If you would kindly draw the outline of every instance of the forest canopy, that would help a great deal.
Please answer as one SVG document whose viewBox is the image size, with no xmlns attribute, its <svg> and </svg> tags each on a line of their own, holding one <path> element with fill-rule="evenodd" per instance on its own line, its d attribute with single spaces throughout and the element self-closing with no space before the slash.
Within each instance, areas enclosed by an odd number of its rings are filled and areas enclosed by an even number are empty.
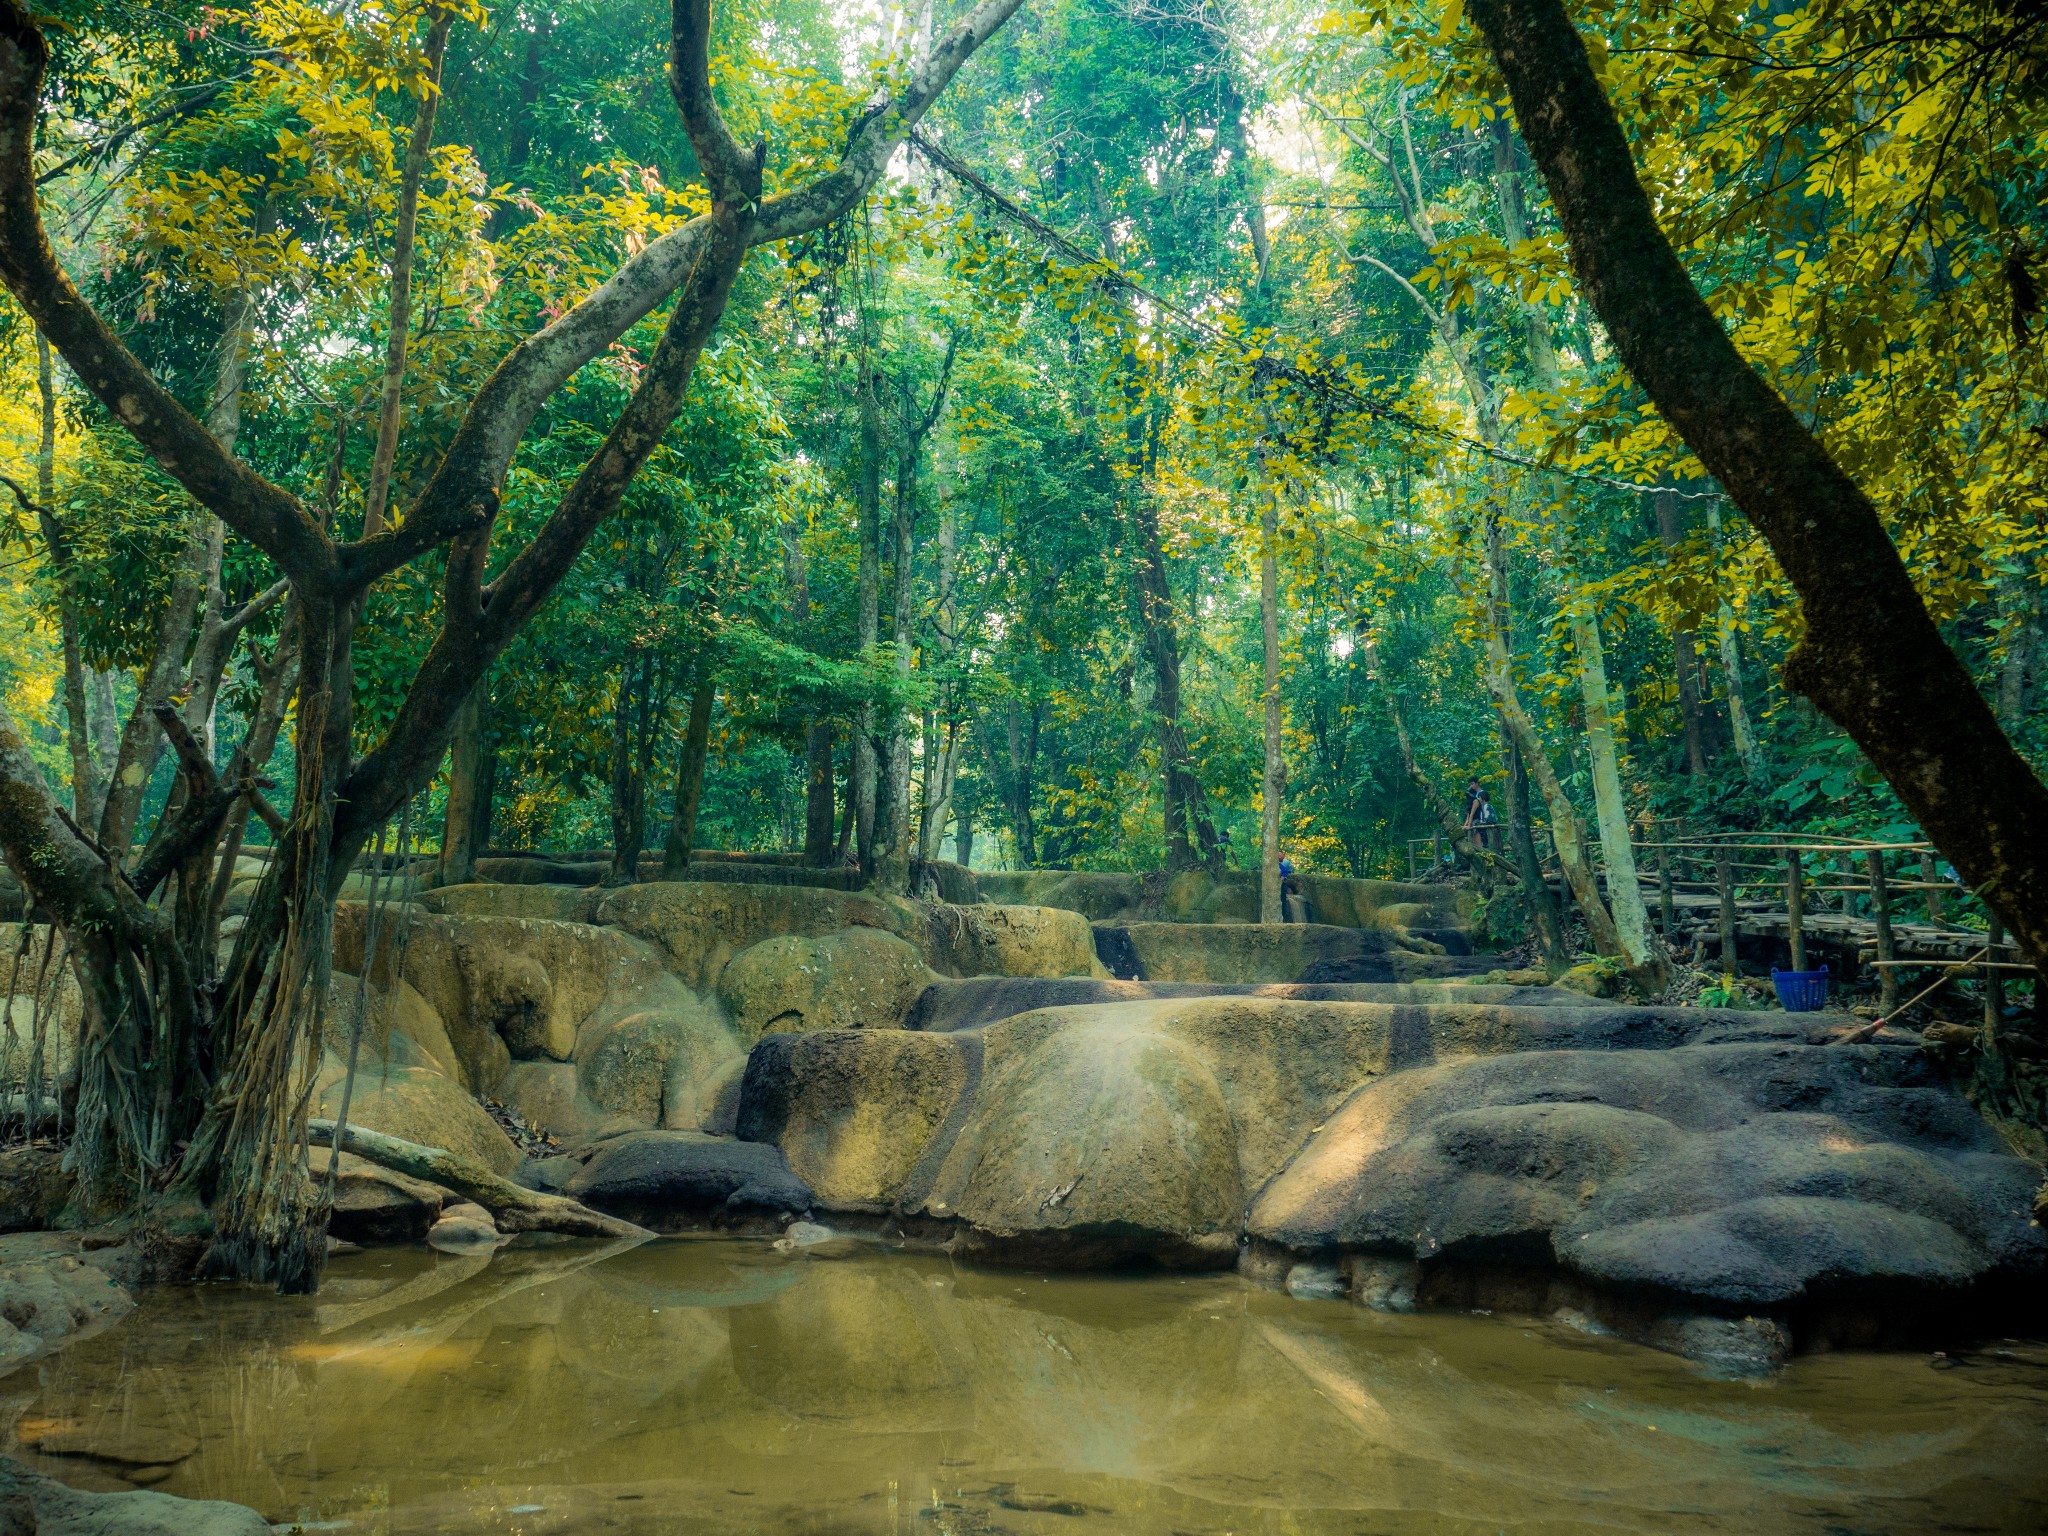
<svg viewBox="0 0 2048 1536">
<path fill-rule="evenodd" d="M 40 777 L 72 843 L 148 876 L 102 895 L 113 931 L 157 934 L 136 906 L 178 889 L 148 974 L 205 973 L 203 1019 L 248 1019 L 242 1087 L 277 1080 L 325 952 L 285 941 L 326 924 L 352 867 L 401 844 L 459 882 L 492 850 L 604 850 L 616 880 L 686 873 L 693 849 L 786 854 L 917 895 L 937 864 L 1143 871 L 1266 866 L 1402 879 L 1456 844 L 1490 891 L 1531 890 L 1532 859 L 1557 857 L 1602 947 L 1649 989 L 1661 965 L 1634 897 L 1601 902 L 1643 824 L 1935 840 L 2036 951 L 2048 892 L 2012 852 L 2040 828 L 2048 384 L 2048 14 L 2039 5 L 1686 0 L 1429 0 L 1007 0 L 333 4 L 280 0 L 213 6 L 0 2 L 2 616 L 11 782 Z M 284 1155 L 283 1130 L 168 1119 L 120 1154 L 159 1158 L 191 1137 L 229 1171 Z M 1972 844 L 1946 757 L 1997 738 L 1989 782 L 2016 809 Z M 265 904 L 221 929 L 236 854 L 276 847 Z M 1572 193 L 1571 153 L 1605 124 L 1631 161 Z M 1487 918 L 1512 943 L 1539 915 L 1504 898 Z M 1471 836 L 1474 780 L 1510 836 Z M 1769 432 L 1713 413 L 1751 387 Z M 275 1248 L 283 1217 L 266 1204 L 248 1223 Z"/>
</svg>

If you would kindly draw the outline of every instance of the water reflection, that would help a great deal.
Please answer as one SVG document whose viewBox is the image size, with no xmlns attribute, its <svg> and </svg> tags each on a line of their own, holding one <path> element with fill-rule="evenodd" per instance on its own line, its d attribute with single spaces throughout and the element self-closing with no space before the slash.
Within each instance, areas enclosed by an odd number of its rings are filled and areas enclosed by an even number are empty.
<svg viewBox="0 0 2048 1536">
<path fill-rule="evenodd" d="M 1229 1277 L 1049 1278 L 955 1271 L 940 1260 L 870 1252 L 832 1259 L 778 1256 L 763 1244 L 671 1242 L 609 1253 L 574 1246 L 506 1252 L 488 1260 L 392 1249 L 343 1259 L 319 1298 L 296 1302 L 224 1287 L 154 1293 L 133 1321 L 1 1382 L 15 1425 L 79 1425 L 101 1457 L 39 1461 L 70 1480 L 120 1487 L 123 1447 L 182 1432 L 200 1449 L 171 1468 L 126 1466 L 126 1476 L 178 1493 L 245 1500 L 275 1519 L 361 1533 L 992 1533 L 1352 1533 L 2023 1530 L 2048 1528 L 2048 1350 L 1979 1353 L 1947 1369 L 1921 1355 L 1818 1357 L 1763 1385 L 1704 1380 L 1679 1360 L 1493 1317 L 1391 1318 L 1247 1289 Z"/>
</svg>

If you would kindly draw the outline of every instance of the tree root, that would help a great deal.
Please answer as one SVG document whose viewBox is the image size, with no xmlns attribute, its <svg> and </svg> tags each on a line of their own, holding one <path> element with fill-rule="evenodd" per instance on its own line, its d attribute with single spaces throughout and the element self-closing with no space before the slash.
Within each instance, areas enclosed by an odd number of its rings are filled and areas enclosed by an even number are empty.
<svg viewBox="0 0 2048 1536">
<path fill-rule="evenodd" d="M 501 1232 L 549 1231 L 568 1235 L 611 1239 L 652 1237 L 652 1232 L 632 1223 L 594 1211 L 574 1200 L 525 1189 L 491 1172 L 481 1164 L 457 1154 L 351 1125 L 342 1133 L 340 1150 L 408 1176 L 444 1187 L 490 1210 Z M 335 1143 L 335 1121 L 315 1118 L 307 1126 L 312 1144 L 329 1148 Z"/>
</svg>

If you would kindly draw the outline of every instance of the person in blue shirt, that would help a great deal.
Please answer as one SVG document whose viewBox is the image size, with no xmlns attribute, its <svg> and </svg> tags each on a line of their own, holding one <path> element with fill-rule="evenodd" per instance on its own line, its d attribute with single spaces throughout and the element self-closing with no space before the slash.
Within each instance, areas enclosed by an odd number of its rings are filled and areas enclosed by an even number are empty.
<svg viewBox="0 0 2048 1536">
<path fill-rule="evenodd" d="M 1283 854 L 1279 859 L 1278 868 L 1280 877 L 1281 921 L 1290 922 L 1294 920 L 1289 900 L 1299 892 L 1295 880 L 1295 867 L 1290 859 Z"/>
</svg>

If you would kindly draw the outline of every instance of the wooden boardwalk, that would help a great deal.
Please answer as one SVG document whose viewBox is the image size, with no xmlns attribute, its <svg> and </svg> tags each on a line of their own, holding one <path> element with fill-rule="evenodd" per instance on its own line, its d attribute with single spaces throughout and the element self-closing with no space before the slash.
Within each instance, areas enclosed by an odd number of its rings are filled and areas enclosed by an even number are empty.
<svg viewBox="0 0 2048 1536">
<path fill-rule="evenodd" d="M 1877 970 L 1886 1009 L 1896 1002 L 1901 972 L 1941 972 L 1983 980 L 1988 1008 L 2002 996 L 2004 980 L 2032 979 L 2035 973 L 1983 902 L 1950 877 L 1930 844 L 1772 832 L 1691 836 L 1682 821 L 1643 821 L 1633 849 L 1645 906 L 1668 940 L 1725 962 L 1748 943 L 1781 943 L 1792 970 L 1823 964 L 1845 981 L 1867 968 Z M 1553 857 L 1545 861 L 1547 881 L 1567 912 L 1573 903 Z M 1442 840 L 1411 842 L 1410 862 L 1443 860 Z"/>
</svg>

